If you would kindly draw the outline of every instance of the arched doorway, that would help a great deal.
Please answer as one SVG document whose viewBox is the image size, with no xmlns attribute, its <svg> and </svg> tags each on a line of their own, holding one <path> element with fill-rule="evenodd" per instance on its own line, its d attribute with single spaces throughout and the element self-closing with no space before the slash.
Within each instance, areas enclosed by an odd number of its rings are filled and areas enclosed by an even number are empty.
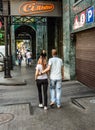
<svg viewBox="0 0 95 130">
<path fill-rule="evenodd" d="M 30 26 L 26 25 L 22 25 L 18 27 L 15 31 L 15 37 L 16 45 L 15 43 L 16 47 L 17 50 L 17 44 L 19 48 L 20 50 L 21 48 L 21 47 L 27 50 L 27 49 L 31 51 L 33 55 L 32 56 L 33 59 L 36 59 L 36 31 Z"/>
</svg>

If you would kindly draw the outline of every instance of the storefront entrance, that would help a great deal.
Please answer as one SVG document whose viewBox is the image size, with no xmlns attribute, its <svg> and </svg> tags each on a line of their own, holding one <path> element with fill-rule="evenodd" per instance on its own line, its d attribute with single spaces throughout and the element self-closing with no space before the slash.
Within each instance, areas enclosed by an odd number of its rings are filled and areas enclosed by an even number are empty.
<svg viewBox="0 0 95 130">
<path fill-rule="evenodd" d="M 34 60 L 36 57 L 36 33 L 34 29 L 30 26 L 26 25 L 22 25 L 18 27 L 15 31 L 15 37 L 16 49 L 20 50 L 23 54 L 24 53 L 28 50 L 30 50 L 32 53 L 33 54 L 32 57 Z"/>
</svg>

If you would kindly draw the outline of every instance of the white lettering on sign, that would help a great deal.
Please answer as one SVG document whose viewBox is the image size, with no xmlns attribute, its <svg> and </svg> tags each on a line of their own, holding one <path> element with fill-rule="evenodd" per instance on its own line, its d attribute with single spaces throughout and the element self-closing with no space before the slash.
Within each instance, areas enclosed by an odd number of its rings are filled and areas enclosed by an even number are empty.
<svg viewBox="0 0 95 130">
<path fill-rule="evenodd" d="M 85 24 L 85 18 L 86 20 L 85 13 L 86 12 L 82 12 L 80 16 L 80 24 L 83 25 Z"/>
<path fill-rule="evenodd" d="M 88 21 L 90 21 L 90 19 L 92 16 L 92 10 L 89 10 L 88 13 Z"/>
<path fill-rule="evenodd" d="M 89 23 L 93 23 L 94 21 L 94 6 L 91 7 L 86 10 L 86 23 L 88 24 Z"/>
</svg>

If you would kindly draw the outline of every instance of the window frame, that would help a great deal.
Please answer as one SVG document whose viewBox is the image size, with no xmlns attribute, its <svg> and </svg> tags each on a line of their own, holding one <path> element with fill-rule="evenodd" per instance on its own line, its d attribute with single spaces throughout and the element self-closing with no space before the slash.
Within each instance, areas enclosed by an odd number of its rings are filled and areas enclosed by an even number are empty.
<svg viewBox="0 0 95 130">
<path fill-rule="evenodd" d="M 77 0 L 74 4 L 73 6 L 75 6 L 84 0 Z"/>
</svg>

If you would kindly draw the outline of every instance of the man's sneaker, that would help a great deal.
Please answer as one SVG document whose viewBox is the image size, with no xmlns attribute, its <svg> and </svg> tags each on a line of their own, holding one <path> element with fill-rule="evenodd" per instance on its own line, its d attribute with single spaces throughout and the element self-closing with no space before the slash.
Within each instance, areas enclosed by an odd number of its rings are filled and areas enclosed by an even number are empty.
<svg viewBox="0 0 95 130">
<path fill-rule="evenodd" d="M 44 108 L 44 110 L 47 110 L 48 109 L 45 105 Z"/>
<path fill-rule="evenodd" d="M 53 102 L 52 102 L 50 103 L 50 107 L 52 107 L 56 104 Z"/>
<path fill-rule="evenodd" d="M 43 106 L 43 104 L 39 104 L 39 107 L 42 108 Z"/>
<path fill-rule="evenodd" d="M 61 106 L 59 105 L 57 105 L 57 108 L 61 108 Z"/>
</svg>

